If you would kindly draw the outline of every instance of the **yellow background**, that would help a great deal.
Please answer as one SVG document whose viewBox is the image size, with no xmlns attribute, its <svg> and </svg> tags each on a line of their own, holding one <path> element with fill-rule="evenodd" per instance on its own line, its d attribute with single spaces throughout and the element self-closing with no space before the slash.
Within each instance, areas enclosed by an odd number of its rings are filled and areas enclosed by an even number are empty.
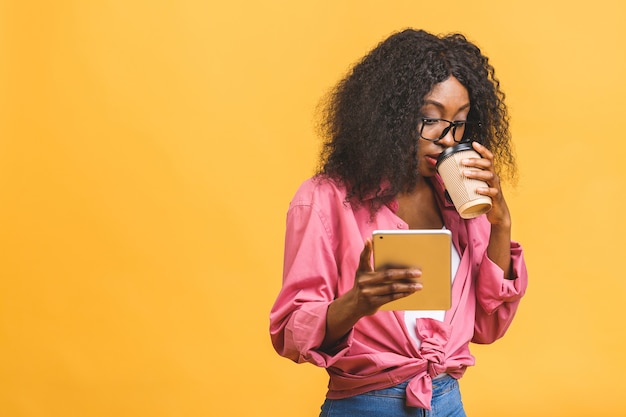
<svg viewBox="0 0 626 417">
<path fill-rule="evenodd" d="M 296 365 L 274 353 L 268 337 L 268 312 L 280 286 L 285 210 L 298 184 L 313 173 L 319 144 L 313 129 L 313 111 L 320 97 L 345 73 L 349 66 L 391 32 L 409 25 L 435 32 L 463 31 L 490 56 L 508 98 L 521 176 L 518 186 L 506 190 L 514 219 L 514 238 L 524 243 L 532 282 L 509 334 L 492 346 L 474 346 L 478 363 L 460 382 L 467 410 L 472 416 L 622 416 L 626 411 L 623 376 L 626 372 L 624 237 L 626 74 L 626 4 L 621 0 L 578 2 L 533 0 L 504 2 L 495 0 L 434 2 L 408 1 L 232 1 L 62 0 L 53 2 L 9 0 L 0 5 L 0 415 L 9 417 L 212 416 L 316 416 L 325 391 L 326 372 L 310 365 Z"/>
</svg>

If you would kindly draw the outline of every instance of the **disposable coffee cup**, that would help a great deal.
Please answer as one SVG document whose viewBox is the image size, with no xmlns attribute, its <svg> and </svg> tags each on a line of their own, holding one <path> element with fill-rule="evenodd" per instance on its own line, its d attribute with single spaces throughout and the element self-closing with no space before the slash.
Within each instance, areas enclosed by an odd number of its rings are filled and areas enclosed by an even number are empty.
<svg viewBox="0 0 626 417">
<path fill-rule="evenodd" d="M 440 175 L 456 209 L 462 218 L 467 219 L 473 218 L 485 213 L 490 210 L 492 206 L 491 197 L 482 195 L 476 193 L 476 189 L 480 187 L 488 187 L 484 181 L 468 178 L 463 175 L 463 171 L 468 170 L 478 170 L 477 168 L 467 167 L 460 162 L 467 158 L 480 158 L 481 156 L 475 151 L 470 143 L 462 143 L 446 149 L 438 157 L 436 165 L 437 170 Z"/>
</svg>

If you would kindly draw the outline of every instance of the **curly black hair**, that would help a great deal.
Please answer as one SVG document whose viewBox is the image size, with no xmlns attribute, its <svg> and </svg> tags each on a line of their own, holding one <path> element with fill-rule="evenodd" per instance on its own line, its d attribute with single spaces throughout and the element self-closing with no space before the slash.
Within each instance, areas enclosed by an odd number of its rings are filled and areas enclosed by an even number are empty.
<svg viewBox="0 0 626 417">
<path fill-rule="evenodd" d="M 481 122 L 473 128 L 467 127 L 464 138 L 478 141 L 493 152 L 497 172 L 505 180 L 515 180 L 516 166 L 511 146 L 508 115 L 499 81 L 495 76 L 493 68 L 477 46 L 468 41 L 464 35 L 456 33 L 437 37 L 422 30 L 407 29 L 391 35 L 353 66 L 351 70 L 322 101 L 319 129 L 325 140 L 322 149 L 317 174 L 339 181 L 347 187 L 349 202 L 358 204 L 366 198 L 374 196 L 372 210 L 376 210 L 401 192 L 411 190 L 417 182 L 417 150 L 419 133 L 417 129 L 425 95 L 429 94 L 435 85 L 453 76 L 468 89 L 471 106 L 467 119 Z M 380 187 L 384 181 L 386 186 L 384 194 Z"/>
</svg>

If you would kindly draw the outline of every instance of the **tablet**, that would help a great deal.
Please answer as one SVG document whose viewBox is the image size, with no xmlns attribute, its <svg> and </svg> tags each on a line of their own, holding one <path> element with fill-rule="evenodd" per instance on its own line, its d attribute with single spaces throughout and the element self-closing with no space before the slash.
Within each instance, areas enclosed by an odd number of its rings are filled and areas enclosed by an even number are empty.
<svg viewBox="0 0 626 417">
<path fill-rule="evenodd" d="M 381 310 L 448 310 L 451 306 L 451 231 L 443 229 L 421 230 L 374 230 L 373 235 L 373 254 L 375 271 L 388 264 L 403 265 L 410 267 L 418 267 L 423 271 L 420 281 L 424 285 L 422 289 L 406 297 L 388 303 L 380 307 Z"/>
</svg>

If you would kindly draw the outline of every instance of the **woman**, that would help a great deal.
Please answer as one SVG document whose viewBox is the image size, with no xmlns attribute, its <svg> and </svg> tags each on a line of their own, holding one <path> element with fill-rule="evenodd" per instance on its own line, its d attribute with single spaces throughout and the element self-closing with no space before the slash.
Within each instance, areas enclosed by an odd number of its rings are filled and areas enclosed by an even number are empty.
<svg viewBox="0 0 626 417">
<path fill-rule="evenodd" d="M 321 416 L 369 415 L 374 416 L 411 416 L 418 415 L 465 416 L 457 381 L 474 362 L 468 343 L 490 343 L 503 336 L 511 322 L 528 283 L 521 245 L 511 240 L 511 218 L 500 184 L 500 178 L 514 179 L 515 174 L 506 107 L 493 68 L 477 47 L 458 34 L 441 37 L 410 29 L 392 35 L 364 57 L 338 85 L 328 99 L 322 129 L 326 138 L 318 174 L 301 185 L 290 205 L 287 217 L 283 286 L 270 314 L 270 332 L 276 352 L 297 362 L 309 362 L 327 369 L 331 380 Z M 378 311 L 383 304 L 421 290 L 421 270 L 409 267 L 373 271 L 371 262 L 372 252 L 371 234 L 375 229 L 443 229 L 451 230 L 453 243 L 452 306 L 448 311 Z M 492 210 L 471 220 L 462 219 L 448 198 L 435 166 L 439 153 L 461 141 L 470 141 L 481 157 L 468 159 L 466 176 L 485 181 L 488 187 L 476 189 L 478 193 L 492 198 Z"/>
</svg>

